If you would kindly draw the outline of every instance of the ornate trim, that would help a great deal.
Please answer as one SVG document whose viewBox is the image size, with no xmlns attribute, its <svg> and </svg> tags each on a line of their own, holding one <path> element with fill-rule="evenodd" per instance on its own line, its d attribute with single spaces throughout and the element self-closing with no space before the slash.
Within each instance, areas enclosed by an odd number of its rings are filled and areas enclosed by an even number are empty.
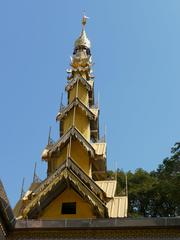
<svg viewBox="0 0 180 240">
<path fill-rule="evenodd" d="M 67 91 L 71 90 L 75 83 L 76 83 L 79 79 L 81 83 L 86 86 L 86 87 L 88 91 L 92 91 L 93 87 L 93 82 L 95 81 L 91 80 L 88 80 L 88 81 L 79 75 L 77 76 L 68 82 L 67 86 L 65 88 L 66 92 Z"/>
<path fill-rule="evenodd" d="M 51 156 L 53 152 L 59 151 L 62 144 L 66 142 L 67 142 L 67 140 L 71 137 L 69 136 L 74 136 L 86 149 L 89 153 L 90 151 L 91 156 L 94 157 L 95 153 L 95 151 L 91 144 L 85 139 L 76 127 L 71 127 L 56 143 L 49 148 L 49 155 Z"/>
<path fill-rule="evenodd" d="M 81 110 L 86 112 L 86 115 L 91 119 L 89 120 L 93 120 L 97 118 L 97 114 L 96 116 L 95 113 L 91 111 L 91 109 L 87 107 L 84 103 L 81 102 L 79 98 L 75 98 L 68 106 L 62 109 L 63 110 L 59 112 L 56 118 L 56 121 L 58 121 L 62 120 L 73 107 L 78 106 Z"/>
<path fill-rule="evenodd" d="M 43 183 L 41 187 L 40 187 L 34 192 L 35 196 L 30 202 L 23 210 L 22 214 L 24 218 L 28 217 L 33 218 L 39 213 L 48 205 L 52 198 L 56 197 L 58 195 L 63 191 L 66 186 L 61 182 L 67 183 L 67 179 L 77 191 L 95 208 L 100 217 L 107 217 L 108 213 L 107 208 L 100 198 L 97 196 L 100 194 L 103 198 L 103 192 L 92 180 L 90 181 L 80 169 L 80 171 L 73 161 L 71 159 L 67 159 L 56 172 Z M 79 171 L 79 174 L 75 172 Z M 86 182 L 82 182 L 86 179 Z M 90 184 L 87 184 L 88 180 Z M 54 197 L 53 192 L 55 195 Z"/>
</svg>

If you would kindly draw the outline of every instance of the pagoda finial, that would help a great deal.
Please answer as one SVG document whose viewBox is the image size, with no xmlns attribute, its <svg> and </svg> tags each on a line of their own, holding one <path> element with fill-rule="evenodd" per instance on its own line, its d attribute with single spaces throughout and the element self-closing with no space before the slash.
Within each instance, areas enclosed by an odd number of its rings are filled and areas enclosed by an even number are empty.
<svg viewBox="0 0 180 240">
<path fill-rule="evenodd" d="M 81 33 L 79 37 L 75 42 L 75 48 L 81 46 L 86 46 L 84 47 L 90 48 L 91 44 L 87 36 L 85 30 L 85 26 L 88 18 L 89 20 L 89 17 L 88 17 L 84 15 L 83 14 L 82 21 L 82 29 Z"/>
<path fill-rule="evenodd" d="M 90 18 L 84 15 L 86 14 L 83 14 L 82 21 L 82 29 L 84 29 L 87 22 L 87 18 L 88 19 Z"/>
</svg>

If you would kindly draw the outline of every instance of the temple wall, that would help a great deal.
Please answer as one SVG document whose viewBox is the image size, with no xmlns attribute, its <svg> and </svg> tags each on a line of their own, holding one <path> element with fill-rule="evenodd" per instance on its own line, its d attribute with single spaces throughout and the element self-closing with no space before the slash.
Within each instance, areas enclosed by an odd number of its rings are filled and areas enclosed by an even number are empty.
<svg viewBox="0 0 180 240">
<path fill-rule="evenodd" d="M 87 151 L 78 140 L 74 140 L 72 141 L 71 150 L 71 156 L 72 158 L 79 166 L 85 173 L 91 177 L 91 165 L 88 152 Z"/>
<path fill-rule="evenodd" d="M 90 141 L 90 122 L 88 118 L 85 113 L 86 112 L 84 112 L 78 107 L 77 106 L 75 113 L 75 124 L 76 128 L 80 131 L 84 138 L 88 141 Z"/>
<path fill-rule="evenodd" d="M 48 220 L 51 219 L 55 220 L 62 219 L 72 219 L 77 218 L 75 219 L 82 218 L 96 218 L 93 215 L 91 206 L 76 193 L 72 188 L 68 188 L 49 204 L 43 211 L 41 215 L 38 219 Z M 76 214 L 62 214 L 61 211 L 62 207 L 62 203 L 66 203 L 67 202 L 75 202 L 76 204 Z"/>
<path fill-rule="evenodd" d="M 73 123 L 73 109 L 71 109 L 68 113 L 63 122 L 63 135 L 72 127 Z"/>
<path fill-rule="evenodd" d="M 80 81 L 78 84 L 78 93 L 77 90 L 77 84 L 75 84 L 73 88 L 70 90 L 69 91 L 69 104 L 73 101 L 76 96 L 76 91 L 78 94 L 78 98 L 87 106 L 88 106 L 89 100 L 88 94 L 88 90 L 86 88 Z"/>
<path fill-rule="evenodd" d="M 68 104 L 70 104 L 74 99 L 76 95 L 76 91 L 77 85 L 74 85 L 72 89 L 70 89 L 68 94 L 69 96 L 68 100 Z"/>
<path fill-rule="evenodd" d="M 124 240 L 164 240 L 178 240 L 180 239 L 180 235 L 179 231 L 171 229 L 170 231 L 168 230 L 163 230 L 157 229 L 153 228 L 155 229 L 137 230 L 110 230 L 108 231 L 103 229 L 98 231 L 96 230 L 86 231 L 88 230 L 76 230 L 56 231 L 50 232 L 52 231 L 36 232 L 28 232 L 30 233 L 22 232 L 18 232 L 10 237 L 9 240 L 40 240 L 44 239 L 48 240 L 52 239 L 56 240 L 69 239 L 83 240 L 81 239 L 92 240 L 96 239 L 101 240 L 121 239 Z"/>
<path fill-rule="evenodd" d="M 66 219 L 58 221 L 28 220 L 21 220 L 17 221 L 14 232 L 10 234 L 8 240 L 40 240 L 44 239 L 49 240 L 67 240 L 69 239 L 80 240 L 84 239 L 89 240 L 95 240 L 93 239 L 104 240 L 118 239 L 127 240 L 180 240 L 180 220 L 177 216 L 176 218 L 144 218 L 136 219 L 130 218 L 90 219 Z"/>
<path fill-rule="evenodd" d="M 67 154 L 68 149 L 67 151 L 68 144 L 62 148 L 58 157 L 53 159 L 54 163 L 53 169 L 55 170 L 58 169 L 59 166 L 64 162 L 67 157 L 68 152 Z"/>
<path fill-rule="evenodd" d="M 89 98 L 88 91 L 84 85 L 80 82 L 79 81 L 78 96 L 79 98 L 87 107 L 89 103 Z"/>
<path fill-rule="evenodd" d="M 76 107 L 75 112 L 74 120 L 74 124 L 75 126 L 87 141 L 90 141 L 90 123 L 88 118 L 84 112 L 78 107 Z M 73 122 L 74 108 L 68 112 L 66 117 L 65 118 L 63 122 L 63 134 L 64 134 L 73 126 Z"/>
<path fill-rule="evenodd" d="M 78 140 L 72 140 L 71 145 L 70 156 L 76 163 L 87 175 L 91 177 L 92 175 L 91 168 L 91 164 L 89 155 L 87 151 Z M 62 148 L 60 153 L 58 157 L 53 159 L 52 160 L 49 164 L 52 164 L 52 171 L 56 170 L 65 160 L 67 157 L 67 149 L 68 145 L 67 145 Z"/>
</svg>

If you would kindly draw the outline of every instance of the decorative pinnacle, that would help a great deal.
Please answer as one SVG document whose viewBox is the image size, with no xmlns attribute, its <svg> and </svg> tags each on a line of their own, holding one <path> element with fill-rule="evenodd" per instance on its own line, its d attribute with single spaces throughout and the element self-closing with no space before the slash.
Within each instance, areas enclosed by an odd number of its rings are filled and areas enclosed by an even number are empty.
<svg viewBox="0 0 180 240">
<path fill-rule="evenodd" d="M 91 44 L 87 36 L 85 31 L 85 27 L 87 20 L 89 17 L 88 17 L 84 15 L 83 14 L 82 23 L 82 30 L 80 35 L 77 40 L 76 39 L 74 46 L 75 44 L 75 48 L 80 46 L 84 46 L 88 48 L 90 48 Z"/>
<path fill-rule="evenodd" d="M 84 15 L 83 14 L 82 23 L 82 27 L 84 30 L 87 20 L 88 19 L 90 18 L 88 17 Z"/>
</svg>

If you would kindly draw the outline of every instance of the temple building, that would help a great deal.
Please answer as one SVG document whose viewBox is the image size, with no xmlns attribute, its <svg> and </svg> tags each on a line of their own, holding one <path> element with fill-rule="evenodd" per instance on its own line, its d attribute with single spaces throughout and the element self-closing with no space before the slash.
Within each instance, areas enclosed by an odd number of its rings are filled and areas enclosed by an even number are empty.
<svg viewBox="0 0 180 240">
<path fill-rule="evenodd" d="M 85 32 L 86 19 L 85 15 L 82 20 L 82 30 L 80 35 L 75 42 L 73 54 L 68 72 L 67 83 L 65 87 L 67 94 L 67 106 L 61 104 L 59 112 L 57 113 L 56 120 L 59 125 L 59 138 L 55 143 L 49 135 L 48 143 L 42 153 L 42 160 L 47 163 L 47 177 L 42 181 L 34 174 L 33 181 L 27 192 L 22 194 L 13 211 L 11 208 L 3 186 L 0 180 L 0 240 L 24 240 L 29 239 L 33 240 L 52 239 L 56 240 L 79 239 L 138 239 L 142 240 L 159 239 L 180 239 L 180 219 L 176 218 L 151 218 L 132 219 L 127 217 L 128 199 L 127 195 L 121 196 L 116 195 L 117 180 L 107 178 L 106 149 L 106 143 L 105 138 L 100 138 L 99 127 L 99 110 L 98 106 L 95 102 L 94 91 L 94 77 L 92 74 L 92 67 L 91 44 Z"/>
<path fill-rule="evenodd" d="M 99 135 L 99 109 L 94 100 L 94 77 L 92 74 L 92 67 L 91 44 L 85 32 L 86 17 L 84 16 L 82 20 L 82 30 L 80 35 L 75 42 L 73 54 L 68 72 L 67 83 L 65 89 L 67 93 L 67 106 L 61 106 L 56 118 L 59 123 L 59 139 L 55 142 L 49 140 L 47 145 L 42 154 L 42 159 L 47 162 L 47 178 L 43 181 L 34 181 L 29 189 L 17 204 L 14 210 L 16 218 L 21 219 L 61 219 L 74 218 L 72 219 L 98 218 L 127 217 L 127 196 L 116 196 L 116 190 L 117 180 L 107 180 L 106 163 L 106 144 L 105 139 L 100 139 Z"/>
</svg>

